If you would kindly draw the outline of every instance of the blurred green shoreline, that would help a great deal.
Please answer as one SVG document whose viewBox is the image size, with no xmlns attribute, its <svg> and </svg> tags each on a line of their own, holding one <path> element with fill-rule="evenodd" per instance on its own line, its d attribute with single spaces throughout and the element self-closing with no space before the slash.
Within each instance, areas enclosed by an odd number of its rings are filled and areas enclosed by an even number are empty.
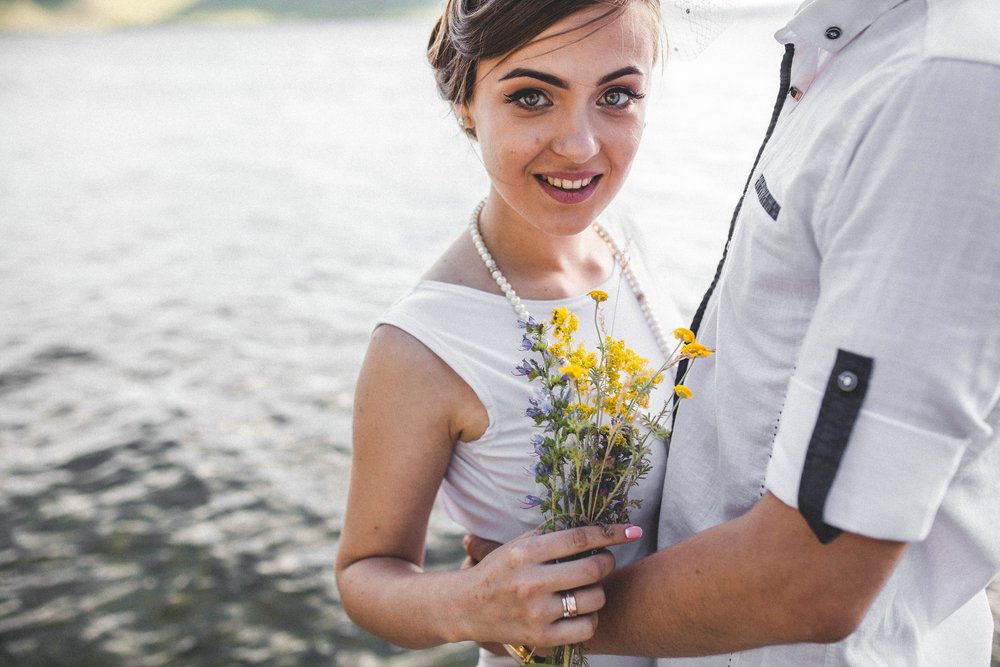
<svg viewBox="0 0 1000 667">
<path fill-rule="evenodd" d="M 253 24 L 279 21 L 320 20 L 425 14 L 431 13 L 441 4 L 440 0 L 0 0 L 0 33 L 47 33 L 74 32 L 183 23 L 222 23 Z"/>
</svg>

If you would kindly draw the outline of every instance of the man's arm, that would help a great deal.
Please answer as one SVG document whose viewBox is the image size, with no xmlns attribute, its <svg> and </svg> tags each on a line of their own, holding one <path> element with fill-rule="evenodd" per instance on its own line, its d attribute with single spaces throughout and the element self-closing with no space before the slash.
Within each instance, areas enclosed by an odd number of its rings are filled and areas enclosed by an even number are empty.
<svg viewBox="0 0 1000 667">
<path fill-rule="evenodd" d="M 820 544 L 799 513 L 769 493 L 744 516 L 701 533 L 611 574 L 605 585 L 607 604 L 601 612 L 597 634 L 587 645 L 590 652 L 630 655 L 669 656 L 707 655 L 782 643 L 839 641 L 855 629 L 904 552 L 906 544 L 845 533 L 829 544 Z"/>
</svg>

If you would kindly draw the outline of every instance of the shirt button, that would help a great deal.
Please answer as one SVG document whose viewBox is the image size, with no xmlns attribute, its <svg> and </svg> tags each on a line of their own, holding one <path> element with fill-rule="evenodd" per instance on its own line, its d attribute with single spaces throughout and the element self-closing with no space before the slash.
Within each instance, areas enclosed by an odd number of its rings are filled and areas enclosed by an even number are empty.
<svg viewBox="0 0 1000 667">
<path fill-rule="evenodd" d="M 858 377 L 854 372 L 848 371 L 843 371 L 838 375 L 837 380 L 838 387 L 845 392 L 851 392 L 855 390 L 858 384 Z"/>
<path fill-rule="evenodd" d="M 842 34 L 842 29 L 836 26 L 832 26 L 826 29 L 825 35 L 828 39 L 833 40 L 837 40 Z"/>
</svg>

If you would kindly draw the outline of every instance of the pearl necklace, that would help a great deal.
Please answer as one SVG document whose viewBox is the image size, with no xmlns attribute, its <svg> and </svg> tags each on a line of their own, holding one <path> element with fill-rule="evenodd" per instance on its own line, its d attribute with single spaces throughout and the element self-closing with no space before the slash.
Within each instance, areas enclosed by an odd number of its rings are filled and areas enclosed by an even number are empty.
<svg viewBox="0 0 1000 667">
<path fill-rule="evenodd" d="M 667 340 L 645 294 L 630 267 L 627 259 L 614 241 L 604 228 L 595 221 L 592 227 L 609 248 L 637 300 L 648 327 L 665 359 L 670 359 L 673 349 L 668 345 Z M 486 203 L 485 199 L 476 206 L 471 215 L 469 225 L 469 232 L 475 247 L 491 275 L 512 306 L 521 321 L 528 322 L 530 315 L 520 298 L 503 275 L 482 239 L 479 223 L 481 213 Z"/>
</svg>

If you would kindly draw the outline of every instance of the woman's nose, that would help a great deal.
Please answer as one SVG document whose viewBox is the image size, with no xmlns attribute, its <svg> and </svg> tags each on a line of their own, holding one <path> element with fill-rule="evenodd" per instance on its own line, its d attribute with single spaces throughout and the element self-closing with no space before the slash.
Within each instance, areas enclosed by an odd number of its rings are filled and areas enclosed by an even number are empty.
<svg viewBox="0 0 1000 667">
<path fill-rule="evenodd" d="M 594 120 L 584 113 L 577 113 L 559 121 L 552 142 L 553 151 L 576 164 L 583 164 L 595 156 L 600 150 L 600 141 Z"/>
</svg>

